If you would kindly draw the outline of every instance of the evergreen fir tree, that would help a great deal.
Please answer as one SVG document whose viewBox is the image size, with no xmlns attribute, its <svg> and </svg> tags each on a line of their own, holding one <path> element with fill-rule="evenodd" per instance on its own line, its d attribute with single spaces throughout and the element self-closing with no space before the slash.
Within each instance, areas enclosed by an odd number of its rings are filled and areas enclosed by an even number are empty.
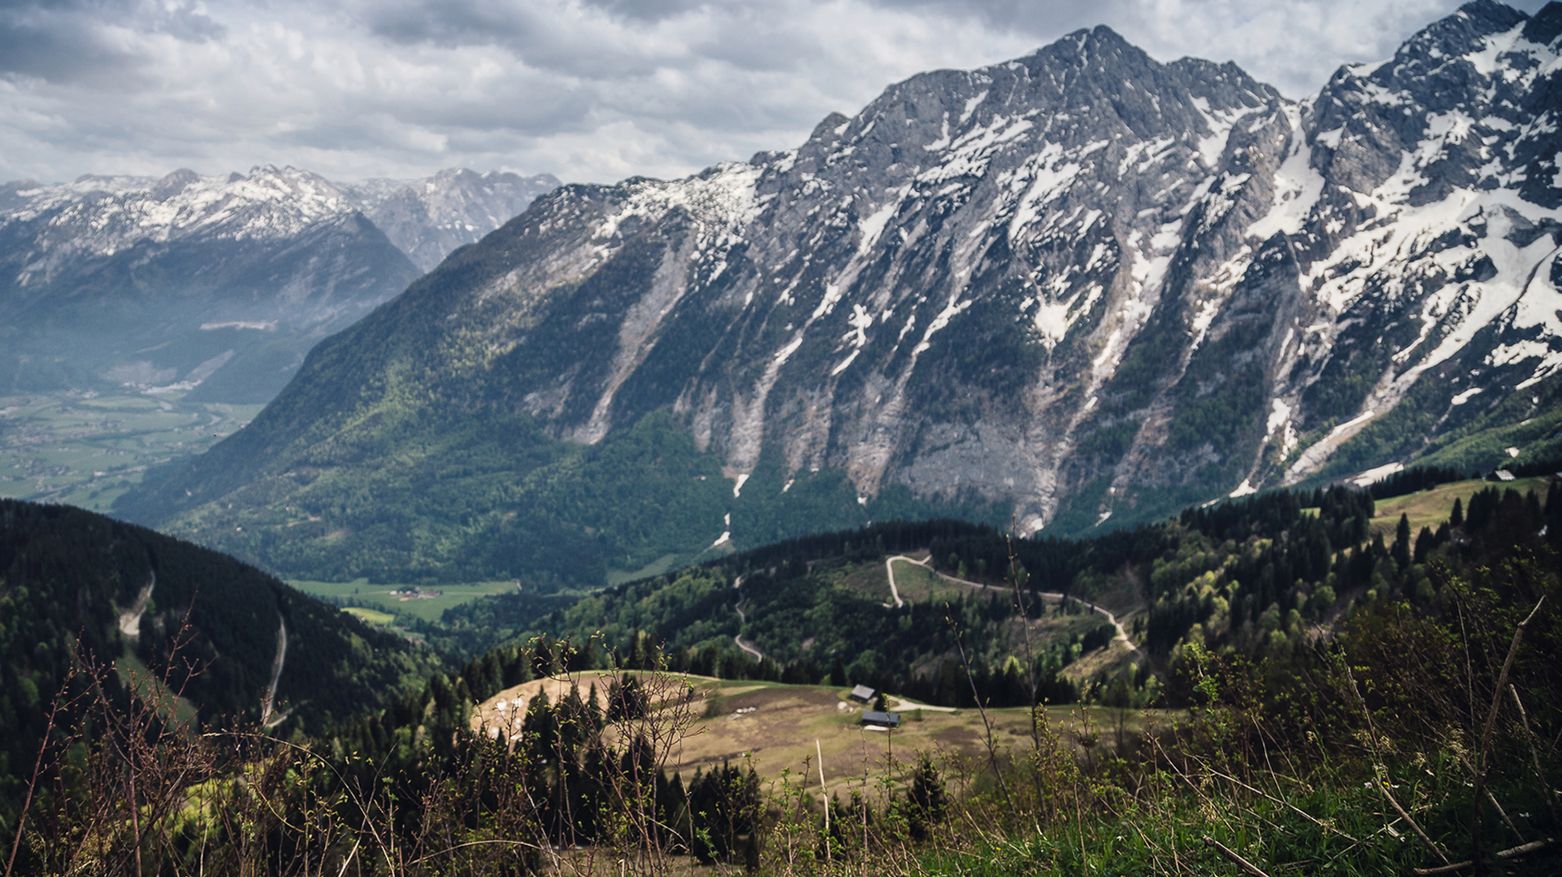
<svg viewBox="0 0 1562 877">
<path fill-rule="evenodd" d="M 1407 569 L 1411 561 L 1411 530 L 1407 515 L 1402 513 L 1397 524 L 1395 538 L 1391 554 L 1401 570 Z"/>
<path fill-rule="evenodd" d="M 935 827 L 945 819 L 947 805 L 947 795 L 940 774 L 928 755 L 923 754 L 914 772 L 908 794 L 908 825 L 913 838 L 919 840 L 926 839 Z"/>
</svg>

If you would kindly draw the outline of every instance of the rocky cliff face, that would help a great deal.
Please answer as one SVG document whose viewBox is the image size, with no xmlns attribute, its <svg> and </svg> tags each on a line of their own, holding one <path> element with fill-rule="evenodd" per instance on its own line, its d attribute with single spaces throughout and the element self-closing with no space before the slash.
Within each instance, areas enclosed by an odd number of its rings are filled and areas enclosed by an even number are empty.
<svg viewBox="0 0 1562 877">
<path fill-rule="evenodd" d="M 28 389 L 118 383 L 197 386 L 219 397 L 267 400 L 287 381 L 309 347 L 397 293 L 421 273 L 418 262 L 435 261 L 451 248 L 474 241 L 525 207 L 544 180 L 450 170 L 426 181 L 347 188 L 295 168 L 260 167 L 244 174 L 205 178 L 184 169 L 161 178 L 85 177 L 65 185 L 6 184 L 0 191 L 0 324 L 8 355 L 0 358 L 0 387 Z"/>
<path fill-rule="evenodd" d="M 316 353 L 298 382 L 251 427 L 129 502 L 150 518 L 228 520 L 214 505 L 309 498 L 331 475 L 373 462 L 333 459 L 323 470 L 317 442 L 370 434 L 354 424 L 435 417 L 434 433 L 522 414 L 558 443 L 598 446 L 661 410 L 735 482 L 727 536 L 742 543 L 745 510 L 760 502 L 786 533 L 818 524 L 783 496 L 800 479 L 840 476 L 868 514 L 905 510 L 883 499 L 913 497 L 920 511 L 997 505 L 1018 530 L 1074 531 L 1320 474 L 1347 473 L 1504 442 L 1556 443 L 1562 327 L 1559 316 L 1561 5 L 1530 17 L 1495 3 L 1475 2 L 1418 34 L 1387 62 L 1341 69 L 1316 98 L 1294 103 L 1230 64 L 1155 61 L 1104 27 L 1072 34 L 1030 56 L 980 70 L 929 72 L 893 86 L 854 117 L 828 116 L 803 145 L 679 180 L 564 187 Z"/>
<path fill-rule="evenodd" d="M 523 211 L 535 199 L 562 184 L 557 178 L 546 174 L 524 177 L 513 173 L 497 171 L 482 174 L 466 169 L 447 169 L 425 180 L 405 181 L 381 180 L 346 188 L 358 207 L 423 273 L 433 269 L 452 250 L 475 241 Z"/>
</svg>

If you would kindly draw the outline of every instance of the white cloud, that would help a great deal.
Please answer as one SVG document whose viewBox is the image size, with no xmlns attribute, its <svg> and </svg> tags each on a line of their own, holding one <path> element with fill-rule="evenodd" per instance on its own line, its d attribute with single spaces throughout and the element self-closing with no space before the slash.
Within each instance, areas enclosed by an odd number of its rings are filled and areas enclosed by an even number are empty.
<svg viewBox="0 0 1562 877">
<path fill-rule="evenodd" d="M 854 112 L 892 82 L 934 67 L 973 67 L 1019 56 L 1079 26 L 1105 22 L 1163 61 L 1185 54 L 1233 61 L 1295 97 L 1316 89 L 1338 64 L 1386 56 L 1407 34 L 1453 8 L 1447 0 L 1306 0 L 1282 6 L 1238 0 L 1101 0 L 1036 4 L 1007 0 L 829 0 L 820 4 L 803 0 L 503 0 L 350 2 L 327 9 L 306 0 L 91 0 L 0 2 L 0 178 L 62 179 L 86 172 L 161 173 L 181 165 L 212 173 L 262 163 L 291 163 L 341 178 L 421 174 L 452 165 L 553 173 L 572 180 L 610 180 L 633 174 L 674 175 L 758 151 L 796 145 L 828 111 Z"/>
</svg>

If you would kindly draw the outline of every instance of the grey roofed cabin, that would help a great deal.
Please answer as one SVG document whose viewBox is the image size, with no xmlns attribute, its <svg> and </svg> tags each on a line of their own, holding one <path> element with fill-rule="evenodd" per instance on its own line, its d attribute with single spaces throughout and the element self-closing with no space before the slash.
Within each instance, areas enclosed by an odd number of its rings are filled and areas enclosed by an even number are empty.
<svg viewBox="0 0 1562 877">
<path fill-rule="evenodd" d="M 1507 482 L 1514 481 L 1515 477 L 1513 473 L 1506 469 L 1498 469 L 1491 475 L 1492 479 L 1501 482 Z"/>
<path fill-rule="evenodd" d="M 865 703 L 871 701 L 877 693 L 875 689 L 864 685 L 859 684 L 854 686 L 848 695 L 850 699 Z"/>
<path fill-rule="evenodd" d="M 860 724 L 889 728 L 898 727 L 902 720 L 898 713 L 869 710 L 864 712 L 860 719 Z"/>
</svg>

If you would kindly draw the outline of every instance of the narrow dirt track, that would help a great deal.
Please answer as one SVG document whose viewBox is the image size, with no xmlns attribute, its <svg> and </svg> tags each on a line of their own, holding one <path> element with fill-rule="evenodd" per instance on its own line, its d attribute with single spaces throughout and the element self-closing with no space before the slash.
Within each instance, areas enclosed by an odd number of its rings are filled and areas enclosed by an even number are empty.
<svg viewBox="0 0 1562 877">
<path fill-rule="evenodd" d="M 281 673 L 284 667 L 288 640 L 285 622 L 280 619 L 277 637 L 277 649 L 274 659 L 270 679 L 261 699 L 260 724 L 265 728 L 272 728 L 286 718 L 286 712 L 273 718 L 272 714 Z"/>
<path fill-rule="evenodd" d="M 932 567 L 929 562 L 904 555 L 895 555 L 886 559 L 885 563 L 891 591 L 897 607 L 903 605 L 894 581 L 893 561 L 901 560 L 921 566 L 948 582 L 978 589 L 1008 593 L 1008 588 L 981 583 L 948 575 Z M 1042 599 L 1060 603 L 1068 600 L 1072 600 L 1103 616 L 1115 629 L 1114 642 L 1120 642 L 1127 646 L 1130 651 L 1139 652 L 1139 647 L 1129 638 L 1126 630 L 1114 613 L 1094 603 L 1075 597 L 1056 592 L 1033 592 Z"/>
<path fill-rule="evenodd" d="M 895 560 L 904 560 L 921 565 L 926 565 L 902 555 L 897 555 L 886 558 L 885 565 L 888 580 L 895 608 L 900 608 L 904 606 L 904 601 L 899 595 L 894 575 L 893 564 Z"/>
<path fill-rule="evenodd" d="M 734 642 L 741 650 L 750 655 L 757 661 L 763 660 L 763 654 L 751 644 L 744 641 L 739 633 L 733 636 Z M 740 625 L 746 625 L 746 615 L 740 603 L 733 606 L 740 620 Z M 743 577 L 739 576 L 734 581 L 733 587 L 736 591 L 741 588 Z"/>
</svg>

